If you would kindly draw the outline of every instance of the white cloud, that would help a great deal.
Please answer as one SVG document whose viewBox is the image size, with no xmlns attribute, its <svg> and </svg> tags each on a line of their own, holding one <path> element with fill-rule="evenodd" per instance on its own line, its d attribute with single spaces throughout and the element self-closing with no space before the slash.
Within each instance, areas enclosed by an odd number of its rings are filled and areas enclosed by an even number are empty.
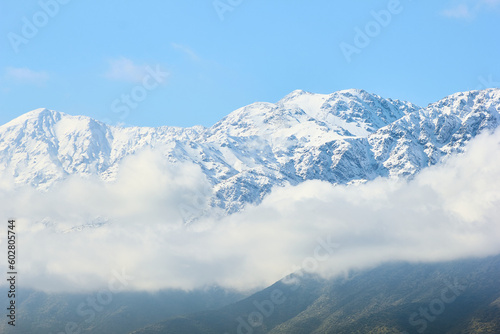
<svg viewBox="0 0 500 334">
<path fill-rule="evenodd" d="M 443 15 L 453 18 L 471 18 L 474 16 L 473 15 L 470 9 L 467 4 L 463 3 L 450 8 L 443 10 Z"/>
<path fill-rule="evenodd" d="M 109 79 L 113 80 L 129 82 L 137 83 L 141 83 L 144 77 L 148 75 L 147 69 L 147 65 L 140 65 L 136 64 L 131 60 L 127 58 L 122 57 L 117 59 L 113 59 L 109 61 L 109 67 L 104 76 Z"/>
<path fill-rule="evenodd" d="M 129 157 L 122 165 L 118 181 L 109 184 L 73 177 L 44 194 L 27 188 L 15 190 L 2 179 L 0 217 L 17 217 L 21 259 L 19 271 L 23 273 L 23 286 L 47 290 L 97 289 L 106 285 L 114 268 L 135 277 L 127 288 L 150 290 L 172 287 L 187 289 L 215 284 L 243 289 L 265 286 L 272 283 L 313 257 L 320 238 L 327 236 L 340 245 L 332 255 L 320 263 L 316 271 L 326 276 L 336 275 L 350 269 L 370 267 L 386 261 L 437 261 L 500 253 L 500 130 L 493 135 L 483 135 L 472 141 L 464 155 L 450 158 L 445 164 L 428 168 L 411 181 L 379 179 L 357 186 L 334 186 L 326 182 L 308 181 L 295 187 L 277 188 L 259 205 L 247 207 L 243 212 L 221 219 L 210 219 L 188 226 L 182 225 L 178 206 L 195 202 L 207 183 L 199 167 L 187 164 L 177 165 L 169 163 L 161 154 L 149 152 Z M 111 223 L 106 226 L 77 233 L 55 233 L 54 230 L 65 230 L 96 217 L 107 217 Z M 47 228 L 40 221 L 49 216 L 56 226 Z"/>
<path fill-rule="evenodd" d="M 187 46 L 175 43 L 173 43 L 171 44 L 173 48 L 182 52 L 188 56 L 191 60 L 196 61 L 200 61 L 200 57 L 191 49 L 188 47 Z"/>
<path fill-rule="evenodd" d="M 11 67 L 7 67 L 5 70 L 5 74 L 4 76 L 6 80 L 24 84 L 29 84 L 42 85 L 48 81 L 50 77 L 48 73 L 44 71 L 35 71 L 30 69 L 26 67 L 19 68 Z"/>
<path fill-rule="evenodd" d="M 455 1 L 447 8 L 442 11 L 441 14 L 447 17 L 458 19 L 474 19 L 477 15 L 486 10 L 490 10 L 496 8 L 500 4 L 500 0 L 463 0 L 459 1 Z"/>
</svg>

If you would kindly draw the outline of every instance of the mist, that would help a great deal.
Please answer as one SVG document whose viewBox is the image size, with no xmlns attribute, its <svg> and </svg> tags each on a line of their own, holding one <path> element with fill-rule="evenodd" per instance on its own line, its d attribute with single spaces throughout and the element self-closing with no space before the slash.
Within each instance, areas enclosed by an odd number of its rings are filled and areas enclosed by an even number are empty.
<svg viewBox="0 0 500 334">
<path fill-rule="evenodd" d="M 18 271 L 23 287 L 52 292 L 77 292 L 97 290 L 107 286 L 116 271 L 125 273 L 131 277 L 124 289 L 153 291 L 172 288 L 188 290 L 213 286 L 218 286 L 246 291 L 267 286 L 299 269 L 326 277 L 344 274 L 350 270 L 367 268 L 390 261 L 431 262 L 500 254 L 500 130 L 492 134 L 480 135 L 470 142 L 464 154 L 451 157 L 439 165 L 427 168 L 411 180 L 380 178 L 358 185 L 334 185 L 320 181 L 306 181 L 297 186 L 277 187 L 258 205 L 247 205 L 242 212 L 223 217 L 209 210 L 210 185 L 199 167 L 193 164 L 168 162 L 160 153 L 150 150 L 131 156 L 123 161 L 116 181 L 107 183 L 98 179 L 72 176 L 44 192 L 25 186 L 14 185 L 11 179 L 3 174 L 0 180 L 0 218 L 16 218 L 18 241 Z M 207 214 L 193 223 L 184 224 L 184 208 L 194 208 Z M 5 246 L 6 238 L 2 230 L 0 244 Z M 90 222 L 95 223 L 93 228 L 84 227 Z"/>
</svg>

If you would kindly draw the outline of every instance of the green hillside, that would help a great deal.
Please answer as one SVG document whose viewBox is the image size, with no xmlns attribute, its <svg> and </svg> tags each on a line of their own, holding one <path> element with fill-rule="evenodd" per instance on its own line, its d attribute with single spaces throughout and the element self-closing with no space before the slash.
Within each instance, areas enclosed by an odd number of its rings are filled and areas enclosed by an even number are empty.
<svg viewBox="0 0 500 334">
<path fill-rule="evenodd" d="M 134 334 L 151 334 L 155 333 L 176 334 L 186 333 L 199 334 L 267 333 L 276 334 L 383 333 L 500 333 L 500 256 L 481 259 L 473 259 L 443 263 L 425 264 L 394 263 L 382 265 L 374 269 L 350 273 L 346 276 L 330 280 L 323 280 L 310 277 L 296 277 L 293 285 L 280 282 L 241 301 L 218 310 L 174 317 L 134 332 Z"/>
</svg>

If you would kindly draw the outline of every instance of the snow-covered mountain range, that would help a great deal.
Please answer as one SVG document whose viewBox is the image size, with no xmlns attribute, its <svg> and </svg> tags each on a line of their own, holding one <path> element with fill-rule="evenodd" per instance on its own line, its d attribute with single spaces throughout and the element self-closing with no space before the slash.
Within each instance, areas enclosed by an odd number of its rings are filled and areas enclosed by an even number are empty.
<svg viewBox="0 0 500 334">
<path fill-rule="evenodd" d="M 237 212 L 247 203 L 258 203 L 276 185 L 297 184 L 305 180 L 317 179 L 340 184 L 370 180 L 380 176 L 411 176 L 451 154 L 463 151 L 465 144 L 483 130 L 497 128 L 500 122 L 500 89 L 490 89 L 453 94 L 424 108 L 403 101 L 388 99 L 361 90 L 349 89 L 325 95 L 296 90 L 276 103 L 254 103 L 233 112 L 211 127 L 196 126 L 189 128 L 170 127 L 166 126 L 156 128 L 111 126 L 85 116 L 73 116 L 46 109 L 38 109 L 27 113 L 0 127 L 0 171 L 12 175 L 18 184 L 29 184 L 44 191 L 71 174 L 97 175 L 107 182 L 115 179 L 123 158 L 146 148 L 157 148 L 172 162 L 192 162 L 199 165 L 215 189 L 211 204 L 229 213 Z"/>
</svg>

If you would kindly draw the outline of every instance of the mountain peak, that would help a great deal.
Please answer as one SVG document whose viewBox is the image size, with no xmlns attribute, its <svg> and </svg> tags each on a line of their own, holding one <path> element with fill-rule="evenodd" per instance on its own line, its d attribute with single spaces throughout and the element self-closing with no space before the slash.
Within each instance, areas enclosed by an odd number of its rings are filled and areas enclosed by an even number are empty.
<svg viewBox="0 0 500 334">
<path fill-rule="evenodd" d="M 303 95 L 310 95 L 314 93 L 299 89 L 297 89 L 288 94 L 279 101 L 278 103 L 287 101 L 292 100 Z"/>
<path fill-rule="evenodd" d="M 1 126 L 2 127 L 9 127 L 16 126 L 27 123 L 32 123 L 45 124 L 49 123 L 53 124 L 59 120 L 66 114 L 45 108 L 38 108 L 24 114 Z"/>
<path fill-rule="evenodd" d="M 444 98 L 434 103 L 428 104 L 430 105 L 426 108 L 431 111 L 439 110 L 440 113 L 448 115 L 455 115 L 461 118 L 467 117 L 475 110 L 479 109 L 490 110 L 497 115 L 500 110 L 500 88 L 490 88 L 482 90 L 474 90 L 455 93 Z"/>
<path fill-rule="evenodd" d="M 335 92 L 337 93 L 347 95 L 352 95 L 363 96 L 370 95 L 374 95 L 376 94 L 372 94 L 363 89 L 349 88 L 351 89 L 346 89 Z"/>
<path fill-rule="evenodd" d="M 21 116 L 21 117 L 25 116 L 27 118 L 33 118 L 48 117 L 52 117 L 58 114 L 62 114 L 60 112 L 46 108 L 38 108 L 28 112 Z"/>
</svg>

